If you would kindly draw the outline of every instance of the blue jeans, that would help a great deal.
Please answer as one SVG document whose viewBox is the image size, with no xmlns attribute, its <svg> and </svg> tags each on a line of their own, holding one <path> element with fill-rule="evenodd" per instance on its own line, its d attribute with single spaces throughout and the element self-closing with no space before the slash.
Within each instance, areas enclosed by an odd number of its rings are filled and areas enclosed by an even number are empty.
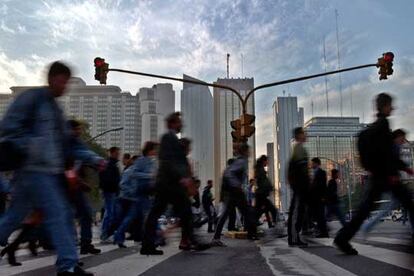
<svg viewBox="0 0 414 276">
<path fill-rule="evenodd" d="M 37 172 L 17 171 L 14 180 L 14 188 L 10 207 L 4 216 L 0 218 L 0 244 L 4 244 L 12 233 L 18 228 L 29 213 L 34 209 L 40 210 L 44 216 L 44 225 L 51 240 L 53 245 L 57 252 L 57 260 L 56 262 L 57 270 L 63 272 L 76 266 L 78 259 L 76 248 L 76 244 L 74 235 L 73 214 L 63 189 L 64 181 L 64 176 Z"/>
<path fill-rule="evenodd" d="M 114 242 L 118 244 L 120 244 L 124 243 L 125 239 L 125 233 L 133 220 L 137 219 L 140 215 L 141 210 L 139 202 L 121 198 L 120 200 L 119 198 L 119 208 L 120 212 L 117 215 L 120 220 L 120 224 L 116 230 L 114 237 Z"/>
<path fill-rule="evenodd" d="M 76 213 L 76 217 L 79 219 L 80 227 L 81 246 L 86 246 L 92 244 L 92 231 L 93 213 L 92 208 L 85 192 L 80 191 L 73 197 L 73 204 L 75 208 Z"/>
<path fill-rule="evenodd" d="M 104 212 L 104 216 L 102 224 L 101 235 L 101 239 L 106 239 L 108 236 L 111 227 L 114 222 L 115 216 L 115 212 L 116 200 L 117 198 L 116 193 L 111 193 L 103 192 L 104 202 L 104 207 L 105 211 Z"/>
</svg>

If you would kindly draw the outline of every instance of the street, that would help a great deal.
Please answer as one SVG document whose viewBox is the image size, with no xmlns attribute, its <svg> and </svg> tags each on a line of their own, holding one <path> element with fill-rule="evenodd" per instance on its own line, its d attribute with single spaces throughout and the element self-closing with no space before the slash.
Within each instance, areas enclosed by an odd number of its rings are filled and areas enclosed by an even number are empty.
<svg viewBox="0 0 414 276">
<path fill-rule="evenodd" d="M 147 276 L 158 275 L 270 275 L 407 275 L 413 275 L 414 265 L 412 261 L 413 251 L 410 247 L 409 225 L 388 221 L 380 224 L 365 240 L 359 234 L 352 243 L 361 254 L 357 256 L 345 256 L 332 246 L 332 238 L 323 239 L 307 238 L 309 248 L 292 248 L 288 246 L 286 238 L 276 238 L 281 230 L 265 229 L 265 237 L 256 242 L 223 238 L 228 247 L 215 247 L 203 252 L 182 252 L 178 250 L 179 234 L 178 230 L 170 234 L 167 246 L 163 247 L 164 256 L 141 256 L 139 252 L 140 246 L 131 242 L 127 243 L 128 249 L 119 249 L 114 245 L 102 245 L 95 241 L 97 247 L 102 249 L 103 253 L 95 256 L 81 256 L 84 267 L 97 275 L 109 275 L 130 276 L 143 275 Z M 0 275 L 24 275 L 28 276 L 43 275 L 52 275 L 55 270 L 54 266 L 55 256 L 45 252 L 40 252 L 38 258 L 30 257 L 27 250 L 19 250 L 18 259 L 24 263 L 19 267 L 11 267 L 3 260 L 0 264 Z M 332 237 L 339 227 L 336 222 L 330 223 Z M 203 240 L 209 240 L 210 236 L 206 234 L 199 234 Z"/>
</svg>

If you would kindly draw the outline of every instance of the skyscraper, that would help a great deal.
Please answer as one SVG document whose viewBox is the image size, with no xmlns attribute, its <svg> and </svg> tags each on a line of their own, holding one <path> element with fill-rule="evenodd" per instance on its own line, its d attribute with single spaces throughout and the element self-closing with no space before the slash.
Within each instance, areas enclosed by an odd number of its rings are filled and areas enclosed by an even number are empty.
<svg viewBox="0 0 414 276">
<path fill-rule="evenodd" d="M 291 195 L 290 194 L 290 189 L 287 182 L 286 175 L 287 166 L 291 153 L 291 145 L 293 136 L 292 132 L 294 128 L 303 126 L 304 117 L 303 108 L 298 108 L 297 101 L 297 97 L 287 96 L 289 97 L 277 97 L 277 98 L 273 105 L 273 135 L 274 153 L 275 193 L 275 203 L 278 208 L 283 211 L 287 211 L 289 207 Z"/>
<path fill-rule="evenodd" d="M 267 169 L 268 177 L 270 180 L 273 186 L 274 186 L 275 180 L 275 175 L 274 171 L 275 167 L 274 164 L 275 160 L 274 155 L 274 144 L 272 143 L 267 143 L 267 152 L 268 164 Z M 271 199 L 273 202 L 273 203 L 275 202 L 275 198 L 273 195 Z M 274 196 L 274 193 L 273 194 Z"/>
<path fill-rule="evenodd" d="M 208 87 L 206 86 L 188 83 L 184 83 L 181 93 L 181 109 L 184 121 L 184 128 L 182 134 L 183 137 L 191 138 L 192 142 L 192 151 L 190 157 L 195 177 L 196 175 L 201 181 L 203 187 L 209 179 L 213 179 L 214 173 L 213 146 L 213 97 Z M 199 80 L 183 74 L 183 79 L 199 81 Z"/>
<path fill-rule="evenodd" d="M 239 99 L 231 91 L 214 87 L 213 93 L 214 103 L 214 172 L 216 198 L 218 198 L 220 188 L 221 178 L 223 171 L 225 168 L 228 159 L 233 158 L 233 144 L 231 134 L 232 130 L 230 124 L 231 121 L 239 118 L 242 113 L 242 108 Z M 240 78 L 222 79 L 220 78 L 214 83 L 224 85 L 234 88 L 243 96 L 247 94 L 254 86 L 254 78 Z M 249 160 L 249 174 L 251 178 L 253 175 L 253 170 L 255 155 L 255 135 L 249 138 L 248 144 L 251 146 L 251 157 Z M 255 114 L 254 101 L 254 94 L 249 99 L 247 106 L 247 113 L 251 114 Z"/>
<path fill-rule="evenodd" d="M 172 84 L 167 83 L 163 84 L 157 84 L 150 88 L 141 88 L 138 93 L 142 128 L 141 131 L 141 143 L 145 143 L 147 141 L 158 141 L 160 136 L 166 129 L 164 120 L 166 116 L 174 112 L 175 108 L 175 93 L 172 87 Z"/>
</svg>

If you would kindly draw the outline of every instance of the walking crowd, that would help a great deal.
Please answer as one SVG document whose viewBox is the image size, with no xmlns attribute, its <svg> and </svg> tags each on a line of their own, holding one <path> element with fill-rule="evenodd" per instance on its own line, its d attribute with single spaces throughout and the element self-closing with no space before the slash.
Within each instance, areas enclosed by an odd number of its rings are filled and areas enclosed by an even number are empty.
<svg viewBox="0 0 414 276">
<path fill-rule="evenodd" d="M 215 199 L 212 191 L 214 184 L 212 180 L 202 183 L 194 174 L 188 157 L 191 151 L 191 140 L 179 137 L 183 124 L 180 112 L 175 112 L 166 118 L 167 132 L 161 137 L 160 142 L 146 141 L 139 156 L 123 155 L 121 167 L 121 149 L 116 147 L 109 148 L 106 160 L 92 151 L 81 138 L 82 124 L 75 120 L 66 120 L 57 102 L 57 98 L 63 95 L 71 73 L 70 69 L 62 62 L 55 62 L 49 67 L 47 87 L 29 90 L 20 94 L 9 108 L 0 125 L 0 169 L 6 175 L 0 179 L 0 233 L 1 257 L 6 255 L 10 265 L 19 266 L 15 254 L 21 243 L 28 243 L 31 254 L 36 255 L 38 247 L 56 251 L 57 257 L 56 266 L 58 275 L 93 275 L 84 270 L 78 256 L 77 243 L 82 255 L 102 253 L 92 243 L 95 216 L 89 197 L 92 186 L 85 176 L 91 167 L 99 173 L 99 187 L 103 197 L 102 219 L 100 235 L 101 243 L 112 242 L 122 249 L 127 238 L 142 243 L 140 254 L 145 255 L 163 255 L 160 247 L 166 244 L 160 217 L 165 214 L 177 218 L 181 229 L 181 240 L 178 249 L 201 251 L 213 246 L 225 246 L 221 239 L 226 220 L 228 231 L 245 230 L 250 241 L 259 239 L 258 227 L 264 214 L 269 228 L 276 227 L 281 215 L 270 199 L 273 192 L 273 186 L 267 175 L 268 158 L 263 155 L 256 160 L 253 179 L 248 179 L 249 146 L 244 143 L 236 144 L 234 151 L 234 157 L 228 161 L 221 180 L 219 199 Z M 308 246 L 301 236 L 312 231 L 318 239 L 329 237 L 326 215 L 335 215 L 343 226 L 335 238 L 336 246 L 347 254 L 358 254 L 349 242 L 368 216 L 374 202 L 384 191 L 393 194 L 392 208 L 400 203 L 408 210 L 412 220 L 413 204 L 406 187 L 399 180 L 399 171 L 412 172 L 399 158 L 399 148 L 405 140 L 405 132 L 401 130 L 390 131 L 387 118 L 392 112 L 392 97 L 383 93 L 377 97 L 378 120 L 360 134 L 359 149 L 362 164 L 370 176 L 369 187 L 356 215 L 347 223 L 337 193 L 337 189 L 340 172 L 336 169 L 330 170 L 330 181 L 321 166 L 321 160 L 315 156 L 310 162 L 305 148 L 306 134 L 302 128 L 295 128 L 293 135 L 295 140 L 288 170 L 288 178 L 292 191 L 288 222 L 288 242 L 290 246 Z M 207 223 L 207 232 L 213 234 L 211 242 L 202 242 L 194 232 L 203 225 Z M 363 225 L 366 232 L 374 226 L 372 220 L 369 225 Z M 220 211 L 215 207 L 220 200 Z M 11 235 L 19 229 L 18 235 Z M 205 184 L 200 195 L 200 187 Z"/>
</svg>

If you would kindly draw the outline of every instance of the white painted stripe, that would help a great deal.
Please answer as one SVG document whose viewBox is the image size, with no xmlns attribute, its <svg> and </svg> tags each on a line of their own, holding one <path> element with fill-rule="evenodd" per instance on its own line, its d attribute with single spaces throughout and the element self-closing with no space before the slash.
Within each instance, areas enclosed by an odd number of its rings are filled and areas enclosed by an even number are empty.
<svg viewBox="0 0 414 276">
<path fill-rule="evenodd" d="M 360 243 L 352 242 L 353 246 L 357 249 L 360 255 L 382 262 L 386 263 L 406 269 L 414 271 L 414 256 L 411 254 L 396 251 L 382 248 Z M 323 239 L 317 239 L 315 238 L 311 240 L 323 245 L 329 246 L 333 246 L 333 239 L 329 238 Z"/>
<path fill-rule="evenodd" d="M 156 265 L 180 252 L 178 249 L 178 242 L 171 242 L 168 247 L 161 249 L 164 251 L 164 255 L 158 256 L 144 256 L 139 253 L 126 256 L 122 258 L 112 260 L 112 261 L 105 263 L 95 267 L 89 268 L 88 271 L 93 272 L 97 275 L 102 276 L 113 276 L 115 271 L 117 275 L 128 276 L 136 276 L 141 274 Z M 173 271 L 170 272 L 173 274 Z"/>
<path fill-rule="evenodd" d="M 291 275 L 290 273 L 301 275 L 317 275 L 336 276 L 334 275 L 343 276 L 356 276 L 356 275 L 318 256 L 295 247 L 289 247 L 286 241 L 279 239 L 277 239 L 260 247 L 260 251 L 274 275 L 280 276 Z M 281 267 L 280 263 L 284 264 Z M 276 261 L 276 264 L 272 263 Z"/>
<path fill-rule="evenodd" d="M 39 257 L 34 257 L 33 259 L 27 260 L 22 262 L 23 266 L 12 267 L 7 264 L 1 266 L 0 271 L 0 276 L 13 275 L 34 270 L 55 264 L 56 256 L 52 255 L 53 256 Z M 119 247 L 115 245 L 103 245 L 98 247 L 104 253 L 115 249 Z M 82 259 L 91 255 L 81 255 L 81 259 Z M 7 262 L 5 259 L 1 262 Z M 129 245 L 131 246 L 134 244 L 130 243 Z M 18 257 L 16 261 L 19 261 Z"/>
<path fill-rule="evenodd" d="M 389 244 L 398 245 L 410 246 L 412 243 L 412 241 L 405 239 L 399 239 L 384 237 L 367 237 L 366 239 L 367 241 L 378 242 Z"/>
</svg>

